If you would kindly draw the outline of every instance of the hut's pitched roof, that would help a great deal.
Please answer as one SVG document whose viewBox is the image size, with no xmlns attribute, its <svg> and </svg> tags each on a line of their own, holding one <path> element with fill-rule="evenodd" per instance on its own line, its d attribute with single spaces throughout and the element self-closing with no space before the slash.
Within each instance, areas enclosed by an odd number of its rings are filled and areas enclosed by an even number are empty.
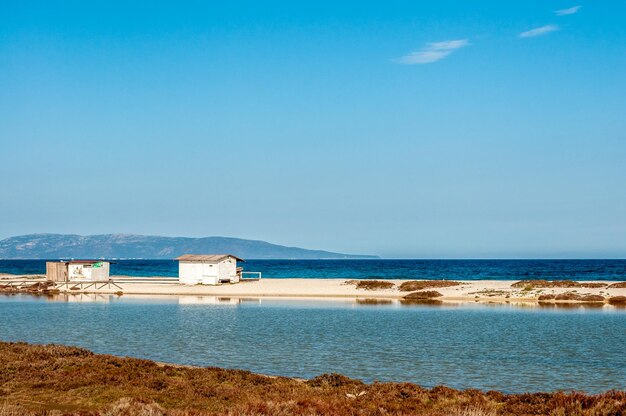
<svg viewBox="0 0 626 416">
<path fill-rule="evenodd" d="M 176 258 L 176 260 L 183 261 L 188 261 L 211 262 L 218 262 L 228 257 L 232 257 L 239 261 L 244 262 L 244 260 L 238 257 L 231 254 L 205 254 L 201 255 L 193 254 L 185 254 Z"/>
</svg>

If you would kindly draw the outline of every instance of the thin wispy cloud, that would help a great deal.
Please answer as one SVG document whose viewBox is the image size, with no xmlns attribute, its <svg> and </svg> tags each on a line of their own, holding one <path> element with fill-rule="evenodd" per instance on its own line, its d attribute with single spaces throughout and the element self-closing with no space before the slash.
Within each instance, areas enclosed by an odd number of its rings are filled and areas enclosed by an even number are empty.
<svg viewBox="0 0 626 416">
<path fill-rule="evenodd" d="M 438 42 L 428 43 L 425 47 L 420 50 L 412 52 L 400 58 L 394 59 L 396 63 L 409 65 L 433 63 L 442 60 L 457 50 L 467 46 L 471 43 L 466 39 L 461 39 L 459 40 L 453 40 Z"/>
<path fill-rule="evenodd" d="M 549 24 L 551 25 L 547 25 L 536 28 L 520 33 L 519 36 L 521 38 L 528 38 L 545 35 L 555 31 L 559 30 L 559 27 L 556 25 Z"/>
<path fill-rule="evenodd" d="M 576 13 L 580 10 L 582 6 L 573 6 L 575 7 L 565 8 L 567 9 L 556 10 L 554 13 L 558 16 L 562 16 L 571 15 Z"/>
</svg>

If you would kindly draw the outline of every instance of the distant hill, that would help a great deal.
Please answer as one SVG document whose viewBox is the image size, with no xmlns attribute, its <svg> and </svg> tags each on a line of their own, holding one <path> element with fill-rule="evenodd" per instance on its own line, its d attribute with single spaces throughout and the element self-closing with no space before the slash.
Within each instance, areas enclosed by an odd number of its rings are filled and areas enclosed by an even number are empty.
<svg viewBox="0 0 626 416">
<path fill-rule="evenodd" d="M 277 245 L 262 241 L 223 237 L 212 237 L 196 238 L 149 236 L 126 234 L 113 234 L 85 236 L 58 234 L 30 234 L 0 240 L 0 259 L 41 259 L 74 258 L 116 258 L 171 259 L 183 254 L 213 254 L 230 253 L 246 259 L 343 259 L 376 258 L 378 256 L 344 254 L 318 250 L 313 250 Z"/>
</svg>

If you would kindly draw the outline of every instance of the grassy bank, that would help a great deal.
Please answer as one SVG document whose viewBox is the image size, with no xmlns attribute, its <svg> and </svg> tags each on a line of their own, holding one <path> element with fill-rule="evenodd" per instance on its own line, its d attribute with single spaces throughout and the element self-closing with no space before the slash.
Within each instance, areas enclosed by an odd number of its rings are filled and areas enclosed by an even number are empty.
<svg viewBox="0 0 626 416">
<path fill-rule="evenodd" d="M 263 376 L 244 371 L 164 365 L 145 360 L 96 354 L 84 349 L 54 345 L 40 346 L 21 343 L 0 343 L 0 416 L 35 415 L 104 415 L 108 416 L 137 415 L 151 416 L 164 415 L 180 416 L 195 415 L 443 415 L 449 416 L 520 415 L 626 415 L 626 392 L 609 392 L 599 395 L 588 395 L 577 393 L 541 393 L 514 395 L 473 390 L 460 391 L 444 387 L 426 389 L 410 383 L 381 383 L 367 384 L 338 375 L 323 375 L 307 381 Z"/>
</svg>

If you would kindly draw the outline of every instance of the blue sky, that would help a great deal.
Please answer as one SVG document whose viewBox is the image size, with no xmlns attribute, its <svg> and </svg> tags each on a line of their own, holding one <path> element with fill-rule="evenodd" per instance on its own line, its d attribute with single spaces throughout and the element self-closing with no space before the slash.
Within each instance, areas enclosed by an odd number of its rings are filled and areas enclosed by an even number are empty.
<svg viewBox="0 0 626 416">
<path fill-rule="evenodd" d="M 193 236 L 221 235 L 260 239 L 282 244 L 391 257 L 447 258 L 586 257 L 626 257 L 626 2 L 613 1 L 443 1 L 431 2 L 199 2 L 13 2 L 3 1 L 0 17 L 0 238 L 32 232 L 93 233 L 132 233 Z"/>
</svg>

